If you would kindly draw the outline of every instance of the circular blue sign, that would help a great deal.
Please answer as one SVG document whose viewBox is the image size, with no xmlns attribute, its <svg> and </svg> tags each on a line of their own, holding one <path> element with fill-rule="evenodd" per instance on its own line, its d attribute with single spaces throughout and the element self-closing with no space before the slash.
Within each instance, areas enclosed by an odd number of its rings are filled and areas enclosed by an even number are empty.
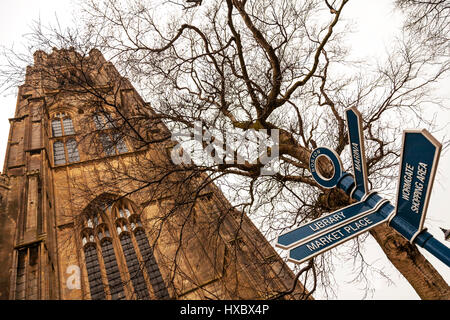
<svg viewBox="0 0 450 320">
<path fill-rule="evenodd" d="M 320 184 L 322 187 L 330 189 L 336 186 L 340 179 L 343 171 L 342 167 L 342 163 L 338 154 L 333 150 L 326 147 L 320 147 L 313 150 L 310 156 L 309 163 L 310 171 L 312 175 L 316 182 Z M 316 170 L 317 164 L 317 160 L 322 156 L 324 156 L 330 160 L 332 164 L 334 169 L 334 175 L 330 178 L 326 178 L 320 174 L 318 170 Z"/>
</svg>

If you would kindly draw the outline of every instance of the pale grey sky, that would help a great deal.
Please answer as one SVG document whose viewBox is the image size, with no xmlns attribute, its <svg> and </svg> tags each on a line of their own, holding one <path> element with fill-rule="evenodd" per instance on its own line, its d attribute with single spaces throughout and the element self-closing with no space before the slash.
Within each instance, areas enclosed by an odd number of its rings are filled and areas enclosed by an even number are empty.
<svg viewBox="0 0 450 320">
<path fill-rule="evenodd" d="M 344 12 L 344 17 L 355 20 L 357 32 L 349 39 L 353 45 L 355 58 L 368 58 L 383 55 L 392 42 L 392 37 L 399 32 L 401 17 L 397 14 L 392 13 L 391 0 L 374 1 L 368 0 L 350 1 Z M 8 1 L 0 0 L 0 45 L 20 47 L 24 44 L 23 35 L 29 32 L 32 21 L 40 19 L 44 24 L 54 23 L 56 14 L 61 24 L 70 24 L 72 20 L 72 11 L 74 6 L 70 0 L 48 0 L 34 1 L 22 0 Z M 450 228 L 450 214 L 447 202 L 450 191 L 450 153 L 445 151 L 441 157 L 425 225 L 438 240 L 443 241 L 443 236 L 439 226 Z M 373 239 L 368 237 L 366 248 L 367 260 L 390 275 L 395 284 L 388 286 L 386 281 L 374 275 L 370 275 L 375 283 L 375 291 L 372 299 L 418 299 L 417 295 L 411 287 L 392 266 Z M 9 129 L 9 119 L 14 115 L 16 96 L 1 94 L 0 99 L 0 151 L 0 162 L 3 162 Z M 351 264 L 336 265 L 336 273 L 339 284 L 337 299 L 361 299 L 364 294 L 359 287 L 345 282 L 351 279 Z M 449 283 L 450 281 L 450 269 L 425 251 L 421 250 Z M 449 86 L 450 80 L 442 81 L 441 94 L 450 100 Z M 450 123 L 450 111 L 439 113 L 439 121 L 444 125 Z M 447 130 L 433 134 L 440 141 L 450 132 Z M 320 299 L 322 293 L 318 291 L 315 295 L 316 299 Z M 395 203 L 395 195 L 391 195 L 391 202 Z M 404 129 L 411 129 L 406 122 Z M 345 243 L 342 248 L 337 250 L 345 250 Z"/>
</svg>

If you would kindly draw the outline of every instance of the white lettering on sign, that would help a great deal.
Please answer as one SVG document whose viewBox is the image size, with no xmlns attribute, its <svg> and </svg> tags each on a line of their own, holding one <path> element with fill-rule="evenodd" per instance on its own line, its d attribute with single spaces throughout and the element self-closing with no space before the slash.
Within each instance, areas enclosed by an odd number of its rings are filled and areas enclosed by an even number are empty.
<svg viewBox="0 0 450 320">
<path fill-rule="evenodd" d="M 309 226 L 314 232 L 319 230 L 327 226 L 328 225 L 330 225 L 346 218 L 343 212 L 341 212 L 332 215 L 328 217 L 325 217 L 319 221 Z"/>
<path fill-rule="evenodd" d="M 412 166 L 407 163 L 406 162 L 405 169 L 405 173 L 403 178 L 404 180 L 402 191 L 402 198 L 407 201 L 409 201 L 410 196 L 411 192 L 412 182 L 414 170 L 414 166 Z"/>
<path fill-rule="evenodd" d="M 417 173 L 417 177 L 416 177 L 418 181 L 415 182 L 415 188 L 413 194 L 411 208 L 412 211 L 418 214 L 419 214 L 419 208 L 420 206 L 423 193 L 424 184 L 427 171 L 427 164 L 420 162 L 418 166 Z"/>
<path fill-rule="evenodd" d="M 361 172 L 361 157 L 359 151 L 359 145 L 356 143 L 352 143 L 353 157 L 353 162 L 355 169 L 356 170 Z"/>
<path fill-rule="evenodd" d="M 321 154 L 320 150 L 315 150 L 312 155 L 311 158 L 314 159 L 314 161 L 311 161 L 310 166 L 310 168 L 311 172 L 315 172 L 316 170 L 315 165 L 315 159 Z"/>
<path fill-rule="evenodd" d="M 373 223 L 368 217 L 364 217 L 363 219 L 358 219 L 360 220 L 356 221 L 349 225 L 344 227 L 344 229 L 348 234 L 353 233 L 358 231 L 362 228 L 367 226 Z"/>
</svg>

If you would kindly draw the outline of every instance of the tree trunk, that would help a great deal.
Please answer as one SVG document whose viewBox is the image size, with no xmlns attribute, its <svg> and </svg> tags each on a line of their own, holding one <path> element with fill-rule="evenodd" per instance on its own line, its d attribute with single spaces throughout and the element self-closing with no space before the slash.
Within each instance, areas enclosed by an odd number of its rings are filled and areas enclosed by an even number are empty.
<svg viewBox="0 0 450 320">
<path fill-rule="evenodd" d="M 415 290 L 421 299 L 432 300 L 450 300 L 450 288 L 448 284 L 438 272 L 420 252 L 416 246 L 411 244 L 402 236 L 393 229 L 386 225 L 382 224 L 370 230 L 371 234 L 376 240 L 388 258 L 402 275 L 403 275 Z"/>
</svg>

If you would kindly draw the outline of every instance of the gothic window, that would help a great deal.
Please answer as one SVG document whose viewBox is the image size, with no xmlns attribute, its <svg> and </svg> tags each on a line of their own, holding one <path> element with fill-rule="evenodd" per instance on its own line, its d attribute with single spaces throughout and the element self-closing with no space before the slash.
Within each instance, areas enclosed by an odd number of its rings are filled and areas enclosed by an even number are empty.
<svg viewBox="0 0 450 320">
<path fill-rule="evenodd" d="M 75 139 L 71 138 L 72 139 L 68 139 L 66 143 L 68 155 L 68 161 L 69 163 L 76 162 L 80 161 L 79 153 L 78 152 L 77 143 Z"/>
<path fill-rule="evenodd" d="M 168 299 L 169 295 L 168 291 L 166 287 L 158 266 L 147 238 L 144 229 L 138 228 L 135 232 L 135 237 L 145 265 L 155 296 L 159 299 Z M 142 226 L 139 220 L 136 224 L 132 223 L 133 226 L 138 227 Z"/>
<path fill-rule="evenodd" d="M 102 113 L 97 113 L 93 115 L 94 122 L 97 130 L 109 129 L 110 128 L 114 127 L 114 124 L 113 119 L 109 113 L 104 112 Z"/>
<path fill-rule="evenodd" d="M 87 245 L 84 249 L 86 263 L 86 267 L 88 275 L 89 284 L 91 297 L 94 300 L 101 300 L 106 298 L 102 280 L 101 276 L 101 272 L 98 260 L 97 251 L 95 245 Z M 86 237 L 82 240 L 87 242 Z"/>
<path fill-rule="evenodd" d="M 125 290 L 132 290 L 128 295 L 133 295 L 136 299 L 145 300 L 151 298 L 149 288 L 152 287 L 155 299 L 166 299 L 170 297 L 149 243 L 138 214 L 135 213 L 131 205 L 125 205 L 126 201 L 122 201 L 120 205 L 105 205 L 98 207 L 105 211 L 100 215 L 91 215 L 84 219 L 84 227 L 82 233 L 82 243 L 85 248 L 86 260 L 86 266 L 88 270 L 88 275 L 92 298 L 103 299 L 124 299 L 126 295 Z M 125 288 L 124 281 L 121 276 L 119 260 L 123 262 L 126 269 L 121 271 L 126 273 L 131 283 L 130 287 Z M 105 276 L 102 283 L 101 272 L 103 267 Z M 110 288 L 108 296 L 102 288 Z M 112 219 L 107 218 L 103 219 L 108 214 Z M 116 248 L 114 243 L 118 244 Z"/>
<path fill-rule="evenodd" d="M 113 138 L 116 143 L 116 147 L 118 154 L 128 152 L 127 146 L 126 145 L 122 137 L 117 133 L 113 135 Z"/>
<path fill-rule="evenodd" d="M 100 134 L 100 141 L 102 145 L 104 153 L 109 156 L 118 154 L 128 152 L 127 146 L 122 138 L 119 134 L 115 134 L 104 133 Z"/>
<path fill-rule="evenodd" d="M 97 130 L 102 130 L 104 127 L 103 121 L 103 117 L 99 114 L 94 114 L 93 118 L 94 122 L 95 125 Z"/>
<path fill-rule="evenodd" d="M 52 136 L 55 137 L 59 137 L 63 135 L 62 133 L 62 129 L 61 122 L 58 118 L 57 120 L 52 120 Z"/>
<path fill-rule="evenodd" d="M 55 137 L 59 137 L 61 136 L 75 134 L 75 133 L 72 121 L 70 117 L 64 112 L 60 112 L 56 114 L 55 114 L 52 121 L 51 120 L 52 128 L 52 136 Z"/>
<path fill-rule="evenodd" d="M 104 112 L 100 113 L 93 114 L 94 123 L 97 130 L 105 130 L 99 134 L 99 139 L 103 149 L 104 155 L 110 156 L 123 153 L 128 152 L 128 149 L 122 136 L 119 132 L 111 132 L 111 130 L 106 130 L 104 129 L 109 129 L 114 128 L 114 121 L 110 114 Z"/>
<path fill-rule="evenodd" d="M 54 115 L 52 122 L 51 120 L 52 132 L 52 137 L 58 137 L 59 139 L 54 141 L 53 146 L 53 156 L 55 165 L 59 165 L 68 163 L 79 162 L 80 158 L 78 150 L 78 146 L 76 140 L 72 137 L 65 138 L 65 136 L 76 134 L 75 133 L 73 125 L 71 118 L 64 112 L 61 112 Z"/>
<path fill-rule="evenodd" d="M 72 121 L 70 118 L 65 118 L 61 121 L 63 122 L 63 126 L 64 134 L 66 135 L 75 134 L 75 133 Z"/>
<path fill-rule="evenodd" d="M 163 279 L 144 230 L 139 216 L 133 212 L 132 208 L 123 205 L 118 207 L 118 216 L 116 219 L 117 229 L 121 240 L 121 244 L 126 258 L 128 268 L 131 276 L 132 272 L 135 272 L 135 281 L 131 278 L 137 295 L 139 299 L 147 299 L 147 292 L 143 292 L 143 286 L 137 286 L 133 283 L 138 282 L 145 269 L 149 278 L 150 284 L 157 299 L 169 299 L 169 294 Z M 133 247 L 131 239 L 133 235 L 135 239 L 142 258 L 141 264 L 138 260 L 135 249 Z"/>
<path fill-rule="evenodd" d="M 58 140 L 53 143 L 53 150 L 54 164 L 57 165 L 68 163 L 79 162 L 80 158 L 78 150 L 78 144 L 74 138 L 69 138 L 64 144 L 64 140 Z M 66 150 L 67 152 L 67 158 L 66 155 Z"/>
<path fill-rule="evenodd" d="M 109 156 L 111 155 L 115 155 L 116 154 L 114 145 L 109 135 L 107 134 L 102 134 L 100 135 L 100 139 L 103 149 L 104 153 Z"/>
<path fill-rule="evenodd" d="M 101 300 L 106 299 L 106 295 L 104 286 L 101 274 L 101 270 L 97 250 L 98 245 L 94 235 L 94 228 L 93 217 L 88 217 L 85 222 L 85 226 L 82 232 L 82 243 L 84 247 L 85 260 L 91 297 L 94 300 Z"/>
<path fill-rule="evenodd" d="M 101 239 L 101 243 L 102 255 L 104 262 L 110 290 L 112 300 L 117 300 L 125 298 L 125 292 L 124 294 L 123 284 L 117 262 L 116 257 L 113 246 L 112 241 L 109 237 L 109 233 L 108 229 L 103 229 L 98 232 L 99 239 Z"/>
<path fill-rule="evenodd" d="M 21 300 L 25 299 L 25 267 L 27 251 L 26 249 L 23 249 L 18 252 L 17 272 L 16 277 L 16 292 L 15 297 L 17 300 Z"/>
<path fill-rule="evenodd" d="M 39 249 L 38 245 L 34 245 L 29 247 L 23 248 L 18 251 L 15 294 L 15 299 L 20 300 L 25 300 L 23 299 L 31 300 L 38 299 L 38 283 L 39 267 L 38 263 Z"/>
<path fill-rule="evenodd" d="M 99 215 L 95 214 L 86 218 L 84 222 L 84 228 L 82 234 L 82 242 L 86 252 L 86 248 L 92 248 L 86 257 L 86 264 L 92 299 L 106 299 L 107 297 L 104 288 L 109 286 L 110 299 L 115 300 L 123 299 L 126 297 L 121 276 L 116 258 L 116 253 L 114 248 L 110 231 L 108 226 Z M 107 283 L 104 283 L 101 277 L 100 256 L 103 263 L 107 280 Z M 90 259 L 93 261 L 88 261 Z"/>
<path fill-rule="evenodd" d="M 64 164 L 66 163 L 65 156 L 64 144 L 63 142 L 58 140 L 53 143 L 53 149 L 54 161 L 55 165 Z"/>
<path fill-rule="evenodd" d="M 134 289 L 137 299 L 141 300 L 145 300 L 149 299 L 149 295 L 147 287 L 143 275 L 142 268 L 135 251 L 130 235 L 127 231 L 120 235 L 120 240 L 124 256 L 127 264 L 128 270 Z M 122 226 L 123 231 L 126 231 L 126 225 Z"/>
</svg>

